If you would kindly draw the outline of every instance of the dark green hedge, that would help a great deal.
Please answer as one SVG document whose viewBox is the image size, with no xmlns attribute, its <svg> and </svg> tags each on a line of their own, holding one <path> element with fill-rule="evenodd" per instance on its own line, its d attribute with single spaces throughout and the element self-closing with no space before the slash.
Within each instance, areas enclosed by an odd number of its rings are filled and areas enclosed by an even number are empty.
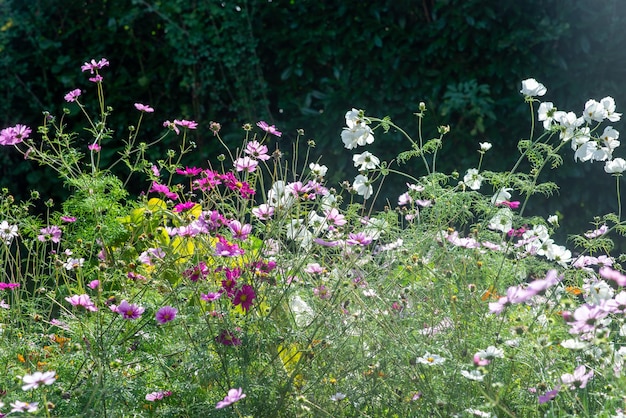
<svg viewBox="0 0 626 418">
<path fill-rule="evenodd" d="M 626 101 L 624 53 L 626 9 L 620 0 L 593 2 L 578 0 L 469 0 L 293 1 L 87 0 L 0 0 L 0 121 L 3 126 L 19 123 L 37 126 L 43 109 L 58 113 L 64 105 L 63 94 L 74 88 L 89 88 L 88 78 L 80 74 L 80 64 L 92 58 L 107 57 L 112 64 L 104 73 L 108 102 L 116 111 L 111 121 L 117 139 L 125 137 L 128 124 L 134 123 L 133 102 L 146 102 L 158 110 L 144 123 L 146 140 L 159 134 L 164 119 L 185 118 L 201 122 L 195 139 L 199 147 L 195 163 L 214 158 L 220 152 L 207 128 L 209 121 L 221 121 L 229 142 L 236 145 L 241 137 L 240 124 L 264 119 L 285 131 L 284 149 L 300 127 L 318 143 L 316 149 L 336 172 L 335 181 L 354 175 L 349 152 L 342 148 L 339 136 L 345 111 L 355 106 L 375 115 L 388 115 L 414 133 L 416 124 L 412 115 L 420 101 L 425 101 L 430 109 L 427 128 L 435 135 L 434 126 L 449 123 L 454 131 L 445 140 L 440 168 L 447 171 L 475 166 L 477 141 L 490 140 L 494 145 L 493 153 L 504 157 L 489 161 L 487 169 L 502 169 L 512 165 L 514 144 L 529 132 L 528 110 L 518 92 L 522 78 L 535 77 L 548 86 L 550 99 L 565 110 L 580 112 L 588 97 L 614 96 L 619 109 Z M 559 197 L 532 208 L 536 212 L 562 210 L 570 221 L 588 222 L 593 214 L 614 210 L 614 200 L 602 200 L 603 191 L 610 194 L 614 183 L 602 172 L 602 165 L 573 165 L 568 157 L 559 179 L 568 186 Z M 44 171 L 22 163 L 14 153 L 0 153 L 1 186 L 8 186 L 17 193 L 34 187 L 54 196 L 59 188 Z M 388 159 L 406 146 L 394 133 L 375 142 L 375 152 Z M 402 189 L 402 181 L 390 187 L 392 201 Z M 115 142 L 104 148 L 109 156 L 115 152 Z M 406 167 L 415 174 L 420 174 L 420 167 Z M 80 118 L 70 120 L 80 129 Z M 176 144 L 166 144 L 158 152 Z"/>
</svg>

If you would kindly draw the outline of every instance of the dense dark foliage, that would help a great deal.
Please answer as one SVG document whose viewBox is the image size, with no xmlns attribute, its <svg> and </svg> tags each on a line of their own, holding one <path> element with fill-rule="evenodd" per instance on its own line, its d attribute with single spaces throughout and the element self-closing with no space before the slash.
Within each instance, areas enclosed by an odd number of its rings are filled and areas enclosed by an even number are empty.
<svg viewBox="0 0 626 418">
<path fill-rule="evenodd" d="M 137 123 L 133 102 L 145 102 L 158 109 L 142 126 L 145 141 L 159 135 L 163 119 L 186 118 L 198 121 L 196 162 L 215 159 L 218 149 L 207 128 L 212 119 L 232 128 L 262 118 L 284 130 L 284 152 L 300 127 L 315 138 L 318 152 L 333 162 L 335 181 L 354 175 L 349 155 L 338 142 L 345 110 L 361 107 L 371 114 L 392 116 L 398 124 L 414 130 L 416 122 L 412 114 L 421 100 L 428 104 L 433 137 L 436 124 L 450 124 L 453 130 L 444 143 L 444 152 L 449 158 L 441 170 L 465 169 L 476 165 L 476 142 L 489 139 L 494 145 L 494 153 L 511 157 L 488 162 L 486 169 L 503 169 L 512 165 L 514 144 L 529 131 L 529 113 L 518 91 L 521 79 L 535 77 L 549 88 L 548 99 L 564 110 L 580 112 L 586 99 L 612 95 L 622 111 L 626 103 L 624 67 L 626 9 L 620 0 L 593 2 L 578 0 L 477 0 L 367 1 L 356 3 L 337 1 L 274 1 L 102 0 L 64 1 L 62 8 L 57 0 L 0 0 L 0 121 L 3 126 L 19 123 L 38 126 L 43 109 L 59 114 L 64 106 L 76 114 L 78 109 L 63 102 L 63 95 L 73 88 L 90 89 L 90 82 L 78 72 L 81 63 L 92 58 L 107 57 L 113 65 L 104 72 L 108 103 L 116 110 L 109 125 L 116 130 L 113 143 L 102 151 L 109 159 L 116 151 L 117 139 L 127 136 L 127 125 Z M 614 184 L 598 167 L 575 166 L 567 159 L 565 173 L 569 186 L 542 208 L 531 208 L 534 212 L 561 210 L 569 221 L 578 220 L 584 228 L 592 213 L 610 212 L 615 204 L 597 197 Z M 59 187 L 45 171 L 30 171 L 13 153 L 3 152 L 0 156 L 1 183 L 17 193 L 35 187 L 45 195 L 58 194 Z M 389 160 L 400 147 L 393 144 L 401 138 L 393 133 L 377 143 L 379 156 Z M 82 100 L 88 104 L 96 96 L 88 91 Z M 389 187 L 391 201 L 395 200 L 395 187 Z M 80 117 L 68 119 L 70 124 L 80 124 Z M 225 138 L 235 144 L 240 137 Z M 584 207 L 594 205 L 588 216 Z M 164 144 L 160 152 L 176 144 Z"/>
</svg>

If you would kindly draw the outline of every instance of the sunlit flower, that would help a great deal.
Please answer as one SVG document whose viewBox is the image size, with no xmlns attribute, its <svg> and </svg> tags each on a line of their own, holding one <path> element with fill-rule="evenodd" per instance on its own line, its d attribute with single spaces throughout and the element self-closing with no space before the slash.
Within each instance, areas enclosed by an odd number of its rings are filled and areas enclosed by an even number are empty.
<svg viewBox="0 0 626 418">
<path fill-rule="evenodd" d="M 148 401 L 152 402 L 163 399 L 165 397 L 171 396 L 172 392 L 170 391 L 158 391 L 147 394 L 146 393 L 145 399 Z"/>
<path fill-rule="evenodd" d="M 40 229 L 40 235 L 37 237 L 39 241 L 44 242 L 48 240 L 59 244 L 62 232 L 58 226 L 50 226 Z"/>
<path fill-rule="evenodd" d="M 474 369 L 470 371 L 463 370 L 459 373 L 463 376 L 468 379 L 476 381 L 482 381 L 484 380 L 484 376 L 481 372 L 481 371 L 477 369 Z"/>
<path fill-rule="evenodd" d="M 56 375 L 55 371 L 41 372 L 37 371 L 30 375 L 26 375 L 22 377 L 24 384 L 21 389 L 25 391 L 32 389 L 36 389 L 41 385 L 50 385 L 56 381 Z"/>
<path fill-rule="evenodd" d="M 319 178 L 323 177 L 326 175 L 328 168 L 327 166 L 318 164 L 316 163 L 309 163 L 309 168 L 313 174 L 315 176 Z"/>
<path fill-rule="evenodd" d="M 532 97 L 537 96 L 541 96 L 545 95 L 547 91 L 546 87 L 542 84 L 538 82 L 533 78 L 530 78 L 522 81 L 522 88 L 520 91 L 524 96 L 528 96 Z"/>
<path fill-rule="evenodd" d="M 10 406 L 12 407 L 11 412 L 36 412 L 38 408 L 38 402 L 31 402 L 33 403 L 23 402 L 18 400 L 16 401 L 11 403 Z"/>
<path fill-rule="evenodd" d="M 0 145 L 6 146 L 11 145 L 15 145 L 22 142 L 28 138 L 31 132 L 31 129 L 24 125 L 18 124 L 13 127 L 9 127 L 1 130 L 0 133 Z"/>
<path fill-rule="evenodd" d="M 352 110 L 347 112 L 345 116 L 347 128 L 343 128 L 341 135 L 345 148 L 350 149 L 356 148 L 358 145 L 363 146 L 374 142 L 373 131 L 360 116 L 360 111 L 353 108 Z"/>
<path fill-rule="evenodd" d="M 360 174 L 356 176 L 352 186 L 356 193 L 364 197 L 364 199 L 368 199 L 373 193 L 373 188 L 367 176 Z"/>
<path fill-rule="evenodd" d="M 604 168 L 605 172 L 609 173 L 610 174 L 620 174 L 626 170 L 626 160 L 625 160 L 621 158 L 616 158 L 614 159 L 606 162 Z"/>
<path fill-rule="evenodd" d="M 234 388 L 229 390 L 227 396 L 221 401 L 216 404 L 216 409 L 220 409 L 230 405 L 246 397 L 246 394 L 243 393 L 242 388 L 234 389 Z"/>
<path fill-rule="evenodd" d="M 590 370 L 587 374 L 585 365 L 579 365 L 575 370 L 573 374 L 566 373 L 561 376 L 561 380 L 563 384 L 569 385 L 570 389 L 581 389 L 585 388 L 588 382 L 594 375 L 593 370 Z"/>
<path fill-rule="evenodd" d="M 441 356 L 434 354 L 426 353 L 425 355 L 416 359 L 418 363 L 427 365 L 431 366 L 443 364 L 445 362 L 445 358 L 442 358 Z"/>
<path fill-rule="evenodd" d="M 234 165 L 237 172 L 246 172 L 251 173 L 255 171 L 258 165 L 258 161 L 248 156 L 239 158 L 234 161 Z"/>
<path fill-rule="evenodd" d="M 241 345 L 242 341 L 238 338 L 232 332 L 227 330 L 223 330 L 215 339 L 215 341 L 221 344 L 228 346 L 237 346 Z"/>
<path fill-rule="evenodd" d="M 359 171 L 374 169 L 380 164 L 380 160 L 374 155 L 367 151 L 366 151 L 361 154 L 357 154 L 353 155 L 354 167 L 358 167 Z"/>
<path fill-rule="evenodd" d="M 80 306 L 84 308 L 89 311 L 96 311 L 98 310 L 94 303 L 91 300 L 89 295 L 85 294 L 79 295 L 74 295 L 70 297 L 65 297 L 65 300 L 73 306 Z"/>
<path fill-rule="evenodd" d="M 463 183 L 468 187 L 473 190 L 478 190 L 481 186 L 484 179 L 479 173 L 477 169 L 471 168 L 473 169 L 468 169 L 466 174 L 463 179 Z"/>
<path fill-rule="evenodd" d="M 11 225 L 5 220 L 0 223 L 0 240 L 4 241 L 4 243 L 8 245 L 11 243 L 12 239 L 18 236 L 18 225 Z"/>
<path fill-rule="evenodd" d="M 346 398 L 346 395 L 340 392 L 338 392 L 333 395 L 331 395 L 330 400 L 334 402 L 337 402 L 342 400 Z"/>
<path fill-rule="evenodd" d="M 488 142 L 481 142 L 483 143 L 479 143 L 480 149 L 480 151 L 485 152 L 491 149 L 492 148 L 492 144 Z"/>
</svg>

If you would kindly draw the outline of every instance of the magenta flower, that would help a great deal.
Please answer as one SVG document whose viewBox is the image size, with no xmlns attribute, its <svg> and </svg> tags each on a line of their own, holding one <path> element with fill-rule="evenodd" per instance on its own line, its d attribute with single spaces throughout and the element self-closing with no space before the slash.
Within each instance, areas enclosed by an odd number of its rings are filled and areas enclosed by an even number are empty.
<svg viewBox="0 0 626 418">
<path fill-rule="evenodd" d="M 170 190 L 166 185 L 162 185 L 156 182 L 153 182 L 151 187 L 148 192 L 155 192 L 164 194 L 166 197 L 172 200 L 177 200 L 179 196 L 175 193 L 170 191 Z"/>
<path fill-rule="evenodd" d="M 30 128 L 24 125 L 18 124 L 13 127 L 9 127 L 4 129 L 0 131 L 0 145 L 15 145 L 22 142 L 28 138 L 31 132 L 32 132 Z"/>
<path fill-rule="evenodd" d="M 73 306 L 80 306 L 84 308 L 89 311 L 97 311 L 98 309 L 87 294 L 82 294 L 80 295 L 74 295 L 70 297 L 66 297 L 65 300 L 69 302 Z"/>
<path fill-rule="evenodd" d="M 20 286 L 20 283 L 10 283 L 0 282 L 0 290 L 12 289 L 16 288 Z"/>
<path fill-rule="evenodd" d="M 237 244 L 230 243 L 222 236 L 218 235 L 218 241 L 215 247 L 215 254 L 219 256 L 232 257 L 241 255 L 245 252 L 237 246 Z"/>
<path fill-rule="evenodd" d="M 372 238 L 370 237 L 366 234 L 362 232 L 358 232 L 360 233 L 350 233 L 346 242 L 349 245 L 356 245 L 365 246 L 369 245 L 372 241 Z"/>
<path fill-rule="evenodd" d="M 60 218 L 62 222 L 72 223 L 76 221 L 77 219 L 76 217 L 68 216 L 61 216 Z"/>
<path fill-rule="evenodd" d="M 228 346 L 238 346 L 242 343 L 240 339 L 235 336 L 232 332 L 227 330 L 223 330 L 215 339 L 218 343 Z"/>
<path fill-rule="evenodd" d="M 37 237 L 39 241 L 44 242 L 49 240 L 55 243 L 59 243 L 62 233 L 61 229 L 57 226 L 50 226 L 40 229 L 40 235 Z"/>
<path fill-rule="evenodd" d="M 99 144 L 95 143 L 91 144 L 88 147 L 89 150 L 95 152 L 99 152 L 101 150 L 101 146 Z"/>
<path fill-rule="evenodd" d="M 182 276 L 194 282 L 206 279 L 209 272 L 207 265 L 203 262 L 199 262 L 198 265 L 184 271 Z"/>
<path fill-rule="evenodd" d="M 161 324 L 164 324 L 171 321 L 176 317 L 177 313 L 177 309 L 170 306 L 164 306 L 157 311 L 155 317 L 157 322 Z"/>
<path fill-rule="evenodd" d="M 94 83 L 98 83 L 103 81 L 103 77 L 101 75 L 97 74 L 93 77 L 91 77 L 90 76 L 89 81 Z"/>
<path fill-rule="evenodd" d="M 175 205 L 175 206 L 173 211 L 178 213 L 179 212 L 183 212 L 192 209 L 196 204 L 195 202 L 189 201 L 187 202 L 182 203 Z"/>
<path fill-rule="evenodd" d="M 64 96 L 64 99 L 68 102 L 74 102 L 81 94 L 82 93 L 80 89 L 76 89 L 71 91 Z"/>
<path fill-rule="evenodd" d="M 103 58 L 96 62 L 94 58 L 89 62 L 85 62 L 81 67 L 82 72 L 89 71 L 92 75 L 97 70 L 101 69 L 104 67 L 109 65 L 109 61 L 107 59 Z"/>
<path fill-rule="evenodd" d="M 220 409 L 230 405 L 246 397 L 246 394 L 242 393 L 242 388 L 234 389 L 234 388 L 229 390 L 227 396 L 221 401 L 216 404 L 216 409 Z"/>
<path fill-rule="evenodd" d="M 277 128 L 273 125 L 269 125 L 264 121 L 259 121 L 256 125 L 266 132 L 275 136 L 280 137 L 282 136 L 282 133 L 276 129 Z"/>
<path fill-rule="evenodd" d="M 253 287 L 249 285 L 245 284 L 239 289 L 235 292 L 233 302 L 234 306 L 240 305 L 243 311 L 244 310 L 246 313 L 252 304 L 252 302 L 256 297 Z"/>
<path fill-rule="evenodd" d="M 202 168 L 194 167 L 185 167 L 185 169 L 181 169 L 177 168 L 175 173 L 185 176 L 193 177 L 198 175 L 204 171 Z"/>
<path fill-rule="evenodd" d="M 321 299 L 329 299 L 331 296 L 330 290 L 324 285 L 320 285 L 319 287 L 315 288 L 314 289 L 314 295 L 319 297 Z"/>
<path fill-rule="evenodd" d="M 94 290 L 98 288 L 100 284 L 100 281 L 98 280 L 92 280 L 88 285 L 91 289 L 95 289 Z"/>
<path fill-rule="evenodd" d="M 135 304 L 129 304 L 126 300 L 122 300 L 119 306 L 116 307 L 115 312 L 119 313 L 124 319 L 134 320 L 139 318 L 146 309 Z"/>
<path fill-rule="evenodd" d="M 134 106 L 136 109 L 142 112 L 150 113 L 154 112 L 154 109 L 151 107 L 150 106 L 139 103 L 135 103 Z"/>
</svg>

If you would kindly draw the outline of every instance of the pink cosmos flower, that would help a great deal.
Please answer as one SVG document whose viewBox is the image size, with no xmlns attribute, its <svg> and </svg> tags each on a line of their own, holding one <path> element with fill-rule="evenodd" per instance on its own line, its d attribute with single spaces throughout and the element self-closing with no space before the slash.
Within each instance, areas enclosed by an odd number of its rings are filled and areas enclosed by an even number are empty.
<svg viewBox="0 0 626 418">
<path fill-rule="evenodd" d="M 44 242 L 49 240 L 55 243 L 59 243 L 62 233 L 61 229 L 57 226 L 53 225 L 40 229 L 40 235 L 37 237 L 39 241 Z"/>
<path fill-rule="evenodd" d="M 100 284 L 100 281 L 98 280 L 92 280 L 88 285 L 91 289 L 95 289 L 94 290 L 98 288 Z"/>
<path fill-rule="evenodd" d="M 119 313 L 124 319 L 134 320 L 139 318 L 146 309 L 135 304 L 129 304 L 126 300 L 122 300 L 119 306 L 116 307 L 115 312 Z"/>
<path fill-rule="evenodd" d="M 154 112 L 154 109 L 151 107 L 150 106 L 139 103 L 135 103 L 134 106 L 136 109 L 142 112 L 150 113 Z"/>
<path fill-rule="evenodd" d="M 193 282 L 197 282 L 199 280 L 205 280 L 209 272 L 209 268 L 207 266 L 205 262 L 200 262 L 195 266 L 183 272 L 183 277 L 187 278 Z"/>
<path fill-rule="evenodd" d="M 201 299 L 207 302 L 213 302 L 220 298 L 222 294 L 221 292 L 210 292 L 207 294 L 201 294 Z"/>
<path fill-rule="evenodd" d="M 24 384 L 21 389 L 24 391 L 37 388 L 41 385 L 50 385 L 56 381 L 56 375 L 55 371 L 41 372 L 37 371 L 30 375 L 26 375 L 22 377 Z"/>
<path fill-rule="evenodd" d="M 81 67 L 82 72 L 89 71 L 92 75 L 97 70 L 101 69 L 106 66 L 109 66 L 109 62 L 107 59 L 103 58 L 97 62 L 93 59 L 89 62 L 85 62 Z"/>
<path fill-rule="evenodd" d="M 571 328 L 570 333 L 574 334 L 590 332 L 594 330 L 597 323 L 602 319 L 607 316 L 607 312 L 599 306 L 585 304 L 576 309 L 573 314 L 573 320 L 570 324 Z"/>
<path fill-rule="evenodd" d="M 145 399 L 148 401 L 153 402 L 158 400 L 162 400 L 164 397 L 168 397 L 171 396 L 172 392 L 170 391 L 158 391 L 147 394 L 146 393 Z"/>
<path fill-rule="evenodd" d="M 233 234 L 233 238 L 241 240 L 245 240 L 252 231 L 252 226 L 249 224 L 242 224 L 238 220 L 233 220 L 228 225 Z"/>
<path fill-rule="evenodd" d="M 607 233 L 609 229 L 607 225 L 602 225 L 601 227 L 595 230 L 587 232 L 583 235 L 587 238 L 591 239 L 596 238 L 603 235 Z"/>
<path fill-rule="evenodd" d="M 246 172 L 251 173 L 256 170 L 258 165 L 258 161 L 247 156 L 234 160 L 234 164 L 236 171 L 241 172 Z"/>
<path fill-rule="evenodd" d="M 80 89 L 76 89 L 71 91 L 64 96 L 64 99 L 68 102 L 74 102 L 81 94 L 82 93 Z"/>
<path fill-rule="evenodd" d="M 351 233 L 348 235 L 348 239 L 346 240 L 346 244 L 351 245 L 367 246 L 368 245 L 372 242 L 372 238 L 370 237 L 366 234 L 362 232 L 358 232 L 360 233 Z"/>
<path fill-rule="evenodd" d="M 256 295 L 252 286 L 245 284 L 239 289 L 235 292 L 233 300 L 233 305 L 236 306 L 240 305 L 243 310 L 244 310 L 246 313 L 252 304 L 253 299 L 255 299 Z"/>
<path fill-rule="evenodd" d="M 22 142 L 28 138 L 31 132 L 32 132 L 30 128 L 24 125 L 18 124 L 13 127 L 9 127 L 4 129 L 0 131 L 0 145 L 15 145 Z"/>
<path fill-rule="evenodd" d="M 246 146 L 244 153 L 255 159 L 265 161 L 269 160 L 271 158 L 268 154 L 268 150 L 267 146 L 261 144 L 257 141 L 250 141 Z"/>
<path fill-rule="evenodd" d="M 60 218 L 62 222 L 72 223 L 76 221 L 77 219 L 76 217 L 68 216 L 61 216 Z"/>
<path fill-rule="evenodd" d="M 179 120 L 175 119 L 174 122 L 175 125 L 177 125 L 190 129 L 197 129 L 198 124 L 196 123 L 198 122 L 182 119 L 184 120 Z"/>
<path fill-rule="evenodd" d="M 84 308 L 89 311 L 97 311 L 98 309 L 87 294 L 83 294 L 79 295 L 74 295 L 70 297 L 65 297 L 65 300 L 73 306 L 80 306 Z"/>
<path fill-rule="evenodd" d="M 554 399 L 557 395 L 560 389 L 560 386 L 556 386 L 555 389 L 548 391 L 543 395 L 539 395 L 538 398 L 538 402 L 539 404 L 543 404 L 548 402 Z"/>
<path fill-rule="evenodd" d="M 315 288 L 314 289 L 314 295 L 319 297 L 321 299 L 328 299 L 331 297 L 331 293 L 329 289 L 324 285 L 320 285 L 319 287 Z"/>
<path fill-rule="evenodd" d="M 575 370 L 573 374 L 566 373 L 561 376 L 561 381 L 572 389 L 581 389 L 585 388 L 588 382 L 594 375 L 593 370 L 590 370 L 587 374 L 585 365 L 579 365 Z"/>
<path fill-rule="evenodd" d="M 264 121 L 259 121 L 256 125 L 266 132 L 275 136 L 280 137 L 282 136 L 282 133 L 276 129 L 275 125 L 269 125 Z"/>
<path fill-rule="evenodd" d="M 599 275 L 605 279 L 615 281 L 618 286 L 626 286 L 626 276 L 617 271 L 609 267 L 604 266 L 599 269 Z"/>
<path fill-rule="evenodd" d="M 177 313 L 177 309 L 173 307 L 169 306 L 164 306 L 157 311 L 155 315 L 156 321 L 160 324 L 164 324 L 171 321 L 176 317 Z"/>
<path fill-rule="evenodd" d="M 242 393 L 242 388 L 234 389 L 234 388 L 229 390 L 227 396 L 221 401 L 216 404 L 216 409 L 220 409 L 230 405 L 246 397 L 246 394 Z"/>
<path fill-rule="evenodd" d="M 273 207 L 268 205 L 269 204 L 262 204 L 257 207 L 252 209 L 252 212 L 254 216 L 261 220 L 270 220 L 274 213 L 274 209 Z"/>
<path fill-rule="evenodd" d="M 95 143 L 88 145 L 88 149 L 94 152 L 98 152 L 101 151 L 101 146 L 99 144 Z"/>
<path fill-rule="evenodd" d="M 98 74 L 93 77 L 91 77 L 90 76 L 89 81 L 94 83 L 98 83 L 103 81 L 103 77 L 99 74 Z"/>
</svg>

